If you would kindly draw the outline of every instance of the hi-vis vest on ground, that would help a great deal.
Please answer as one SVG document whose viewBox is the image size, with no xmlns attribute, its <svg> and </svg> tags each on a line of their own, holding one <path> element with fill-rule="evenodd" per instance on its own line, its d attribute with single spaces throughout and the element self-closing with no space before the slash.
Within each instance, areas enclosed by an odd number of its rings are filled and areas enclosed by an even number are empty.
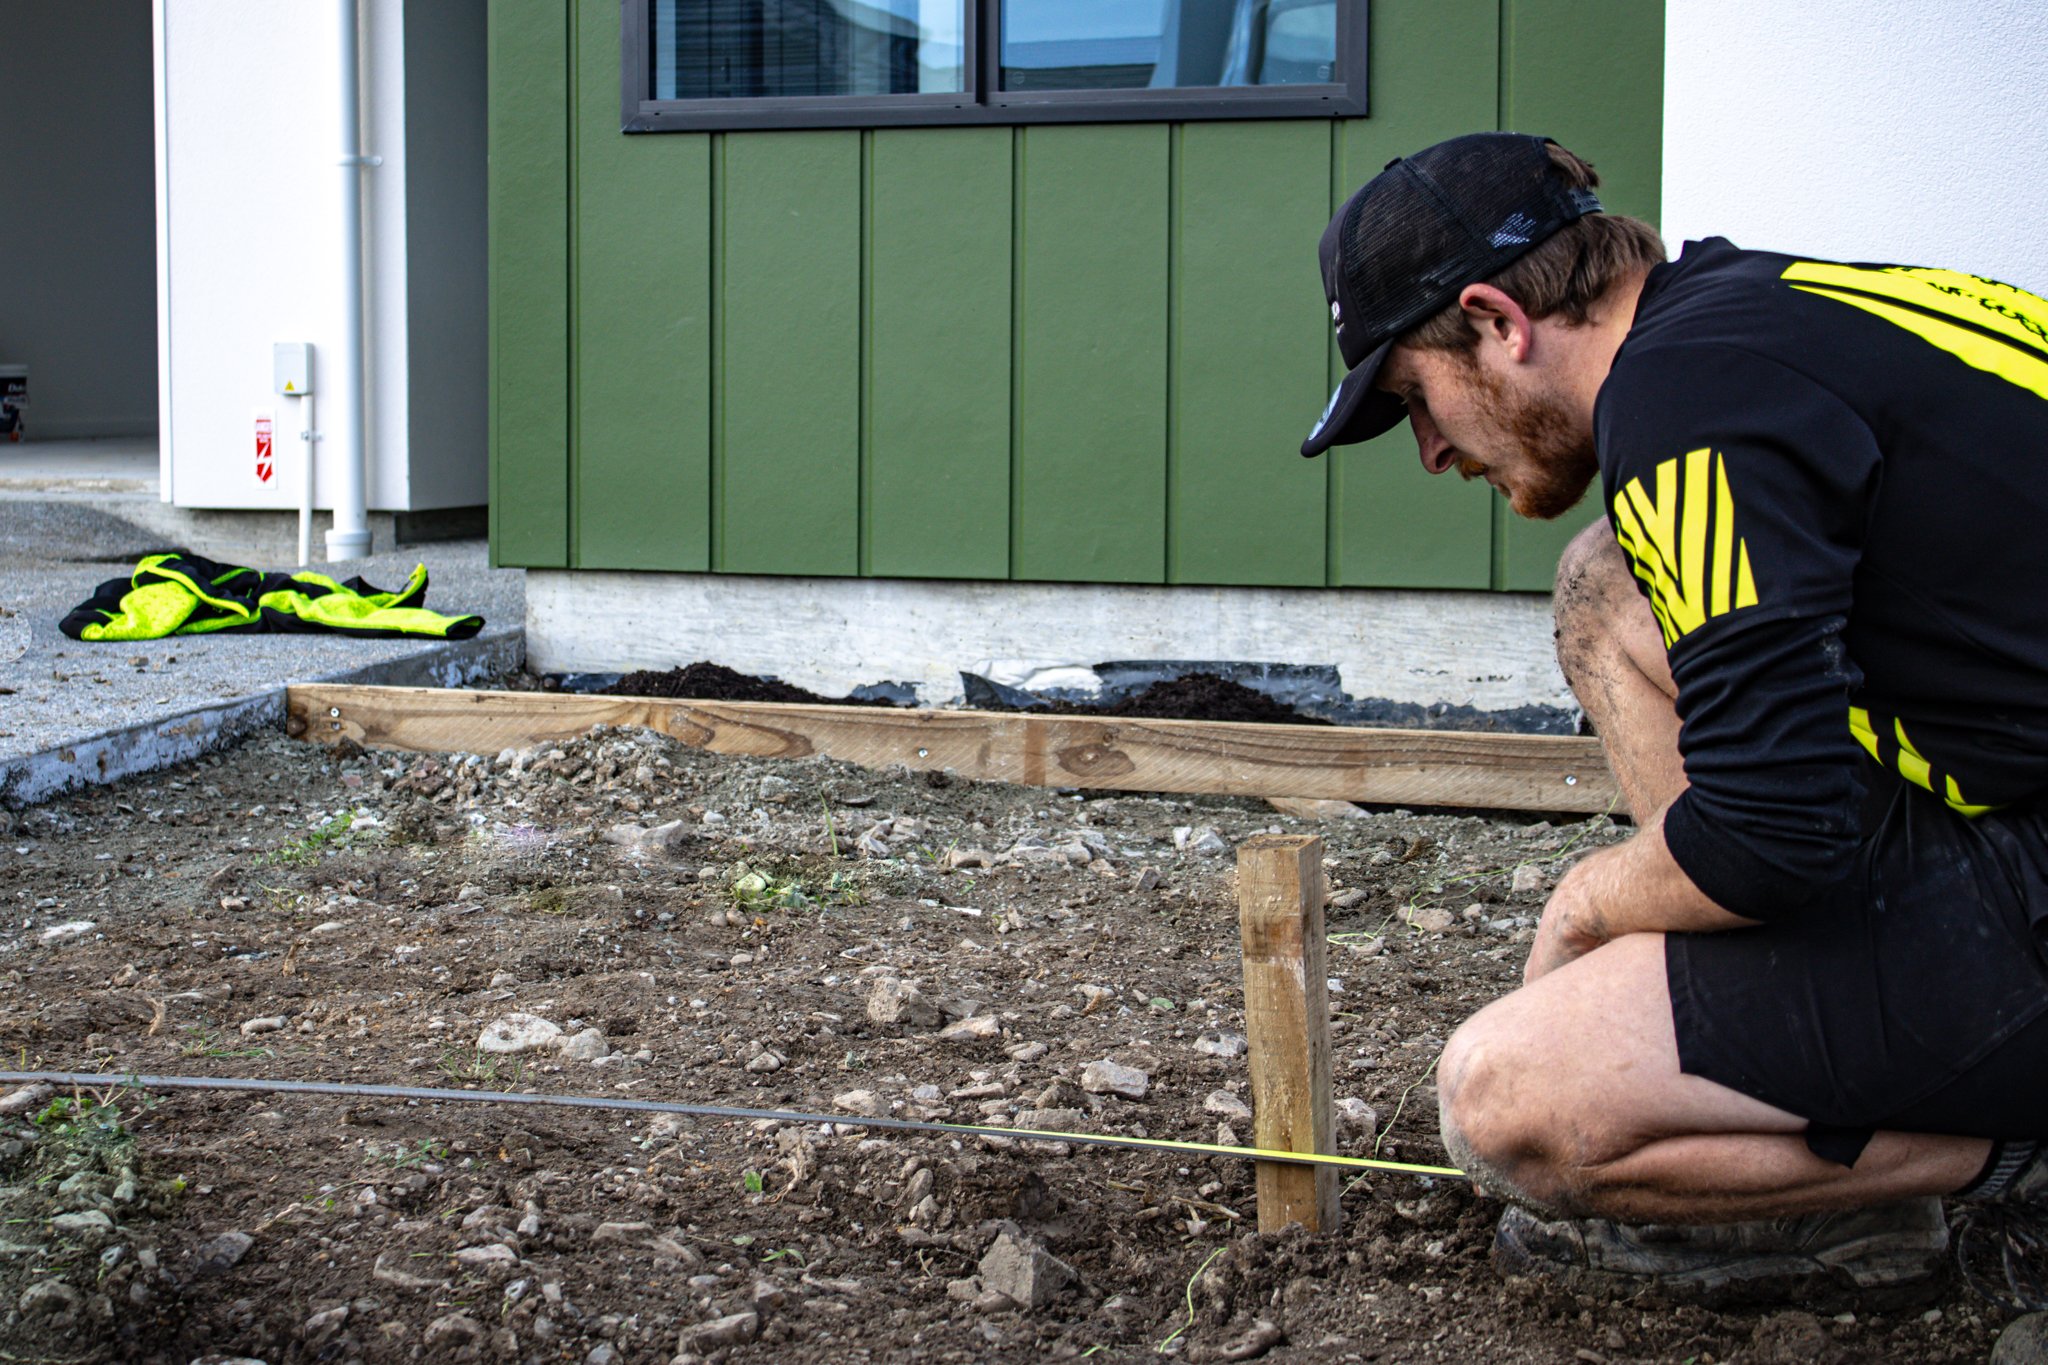
<svg viewBox="0 0 2048 1365">
<path fill-rule="evenodd" d="M 84 641 L 129 641 L 222 631 L 327 632 L 376 637 L 412 636 L 458 640 L 474 637 L 485 624 L 480 616 L 448 616 L 423 609 L 429 579 L 424 565 L 416 566 L 403 590 L 385 593 L 357 577 L 343 583 L 310 571 L 290 574 L 222 564 L 177 551 L 146 555 L 128 578 L 107 580 L 59 623 L 64 635 Z"/>
</svg>

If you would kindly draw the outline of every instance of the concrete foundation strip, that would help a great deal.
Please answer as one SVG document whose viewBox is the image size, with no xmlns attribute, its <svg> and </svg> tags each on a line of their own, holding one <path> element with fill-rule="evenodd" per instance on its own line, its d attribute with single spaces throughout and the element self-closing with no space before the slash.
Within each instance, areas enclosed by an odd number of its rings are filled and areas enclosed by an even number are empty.
<svg viewBox="0 0 2048 1365">
<path fill-rule="evenodd" d="M 533 1105 L 681 1115 L 717 1119 L 848 1126 L 875 1129 L 1108 1146 L 1344 1169 L 1383 1171 L 1429 1178 L 1470 1179 L 1457 1168 L 1319 1153 L 1268 1150 L 1178 1140 L 956 1124 L 881 1117 L 728 1107 L 607 1096 L 555 1095 L 235 1077 L 203 1077 L 44 1071 L 0 1071 L 0 1083 L 53 1085 L 87 1089 L 121 1087 L 148 1090 L 217 1090 L 443 1102 Z"/>
</svg>

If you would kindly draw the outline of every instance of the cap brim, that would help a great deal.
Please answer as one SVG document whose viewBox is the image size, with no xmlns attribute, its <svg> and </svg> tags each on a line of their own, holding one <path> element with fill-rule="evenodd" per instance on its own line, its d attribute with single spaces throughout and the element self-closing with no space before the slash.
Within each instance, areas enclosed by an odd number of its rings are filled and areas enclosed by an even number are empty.
<svg viewBox="0 0 2048 1365">
<path fill-rule="evenodd" d="M 1333 445 L 1356 443 L 1381 435 L 1399 425 L 1406 417 L 1406 406 L 1394 395 L 1374 387 L 1376 377 L 1393 344 L 1390 340 L 1362 359 L 1341 381 L 1317 424 L 1300 448 L 1304 457 L 1316 457 Z"/>
</svg>

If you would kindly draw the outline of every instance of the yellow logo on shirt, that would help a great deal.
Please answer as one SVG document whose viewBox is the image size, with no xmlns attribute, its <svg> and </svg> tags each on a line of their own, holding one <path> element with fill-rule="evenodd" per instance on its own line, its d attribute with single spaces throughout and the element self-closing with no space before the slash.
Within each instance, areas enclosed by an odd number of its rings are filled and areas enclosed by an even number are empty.
<svg viewBox="0 0 2048 1365">
<path fill-rule="evenodd" d="M 1781 276 L 1803 292 L 1845 303 L 1899 326 L 1970 365 L 2048 399 L 2048 301 L 2024 290 L 1989 279 L 1948 270 L 1901 267 L 1861 267 L 1822 262 L 1794 262 Z"/>
<path fill-rule="evenodd" d="M 1722 454 L 1704 447 L 1660 463 L 1653 472 L 1650 490 L 1639 476 L 1622 488 L 1612 504 L 1617 539 L 1645 586 L 1667 648 L 1710 619 L 1759 602 L 1746 541 L 1735 537 L 1735 506 Z"/>
</svg>

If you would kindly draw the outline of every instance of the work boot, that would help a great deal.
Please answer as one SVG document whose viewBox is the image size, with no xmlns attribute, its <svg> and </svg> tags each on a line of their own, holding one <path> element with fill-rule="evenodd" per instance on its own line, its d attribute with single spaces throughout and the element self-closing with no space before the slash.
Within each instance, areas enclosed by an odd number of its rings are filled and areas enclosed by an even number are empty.
<svg viewBox="0 0 2048 1365">
<path fill-rule="evenodd" d="M 1983 1183 L 1959 1196 L 1954 1231 L 1955 1259 L 1963 1281 L 1983 1298 L 2020 1312 L 2048 1311 L 2048 1146 L 2025 1145 L 2023 1165 L 1999 1172 L 1989 1181 L 1996 1189 L 1984 1191 Z"/>
<path fill-rule="evenodd" d="M 1903 1306 L 1934 1293 L 1950 1238 L 1939 1199 L 1921 1198 L 1883 1206 L 1803 1216 L 1707 1226 L 1625 1225 L 1599 1219 L 1545 1221 L 1518 1206 L 1511 1206 L 1499 1222 L 1492 1259 L 1500 1273 L 1550 1278 L 1575 1292 L 1611 1297 L 1656 1288 L 1677 1299 L 1706 1304 L 1764 1303 L 1797 1300 L 1814 1307 L 1853 1302 L 1870 1306 Z"/>
</svg>

